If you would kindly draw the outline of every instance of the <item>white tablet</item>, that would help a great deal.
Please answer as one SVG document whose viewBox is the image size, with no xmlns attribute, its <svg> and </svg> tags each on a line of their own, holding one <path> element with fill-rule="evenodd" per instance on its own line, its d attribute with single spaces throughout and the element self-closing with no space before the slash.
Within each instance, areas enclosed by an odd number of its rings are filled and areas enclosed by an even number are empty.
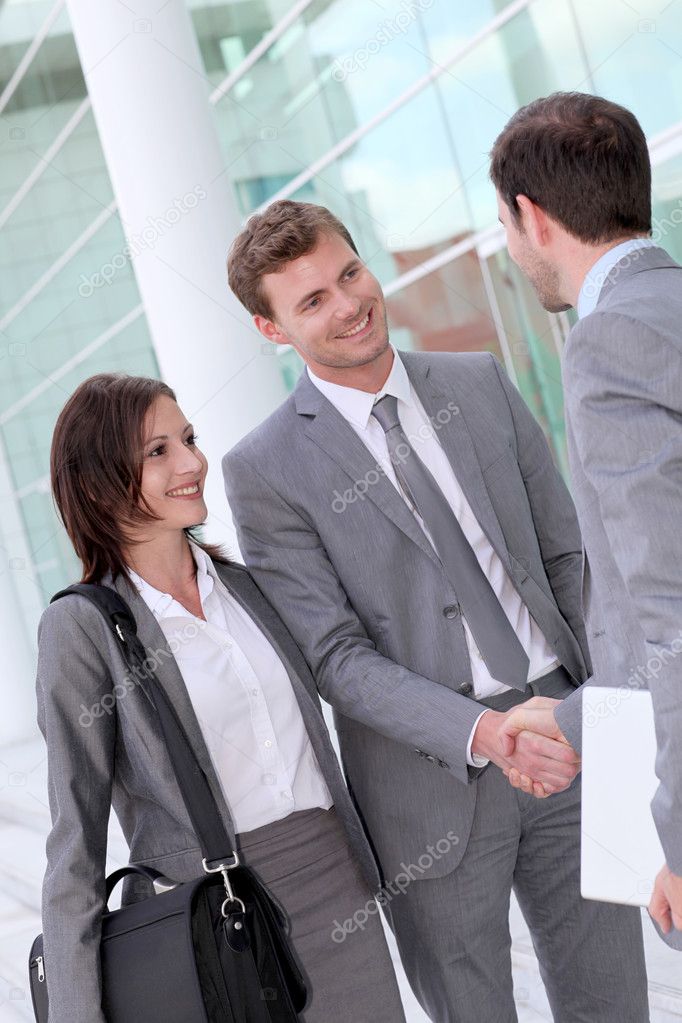
<svg viewBox="0 0 682 1023">
<path fill-rule="evenodd" d="M 654 769 L 656 746 L 652 703 L 649 691 L 585 686 L 583 694 L 582 837 L 581 891 L 584 898 L 640 906 L 648 906 L 656 877 L 665 859 L 651 813 L 650 804 L 658 784 Z"/>
</svg>

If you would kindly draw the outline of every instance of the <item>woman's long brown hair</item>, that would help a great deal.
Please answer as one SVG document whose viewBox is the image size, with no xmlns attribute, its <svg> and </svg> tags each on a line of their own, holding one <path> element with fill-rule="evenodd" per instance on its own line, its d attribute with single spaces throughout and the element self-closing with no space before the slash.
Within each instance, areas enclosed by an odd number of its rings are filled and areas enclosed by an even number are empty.
<svg viewBox="0 0 682 1023">
<path fill-rule="evenodd" d="M 81 383 L 63 408 L 58 418 L 52 440 L 50 463 L 52 494 L 60 516 L 82 566 L 82 582 L 100 582 L 108 571 L 115 579 L 120 574 L 129 578 L 124 555 L 125 548 L 134 542 L 127 530 L 158 518 L 146 504 L 141 493 L 144 416 L 157 398 L 164 395 L 176 401 L 176 395 L 169 386 L 159 380 L 116 373 L 104 373 L 92 376 Z M 220 546 L 205 543 L 198 539 L 191 527 L 184 532 L 216 562 L 230 563 Z"/>
</svg>

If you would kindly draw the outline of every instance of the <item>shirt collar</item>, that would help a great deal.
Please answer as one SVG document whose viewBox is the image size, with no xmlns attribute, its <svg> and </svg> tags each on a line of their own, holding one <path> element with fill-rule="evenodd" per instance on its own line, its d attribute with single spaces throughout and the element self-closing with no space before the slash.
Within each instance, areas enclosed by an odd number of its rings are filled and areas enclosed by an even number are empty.
<svg viewBox="0 0 682 1023">
<path fill-rule="evenodd" d="M 593 312 L 596 307 L 603 284 L 614 266 L 629 253 L 638 249 L 651 247 L 656 244 L 649 238 L 633 238 L 620 243 L 601 256 L 588 272 L 581 287 L 576 306 L 577 316 L 581 319 Z"/>
<path fill-rule="evenodd" d="M 184 615 L 188 613 L 171 594 L 162 592 L 150 584 L 129 567 L 130 578 L 142 598 L 158 620 L 167 617 L 174 617 L 180 614 Z M 213 589 L 217 577 L 214 565 L 203 549 L 190 539 L 189 544 L 197 569 L 197 582 L 202 605 Z"/>
<path fill-rule="evenodd" d="M 381 390 L 376 395 L 358 389 L 328 382 L 318 377 L 307 366 L 307 372 L 311 381 L 348 421 L 363 429 L 367 428 L 375 402 L 386 394 L 390 394 L 409 405 L 414 405 L 409 378 L 405 367 L 396 349 L 391 346 L 394 358 L 387 380 Z"/>
</svg>

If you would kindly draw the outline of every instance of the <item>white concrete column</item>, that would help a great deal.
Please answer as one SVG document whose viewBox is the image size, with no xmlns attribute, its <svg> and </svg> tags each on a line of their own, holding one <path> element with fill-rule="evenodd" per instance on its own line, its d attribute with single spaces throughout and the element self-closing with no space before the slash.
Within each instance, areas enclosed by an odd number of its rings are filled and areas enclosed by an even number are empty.
<svg viewBox="0 0 682 1023">
<path fill-rule="evenodd" d="M 181 407 L 196 427 L 210 464 L 206 493 L 210 516 L 207 538 L 235 541 L 223 490 L 219 458 L 244 434 L 264 418 L 286 395 L 272 347 L 262 340 L 227 287 L 225 257 L 231 241 L 240 228 L 240 220 L 208 103 L 210 85 L 205 75 L 196 37 L 184 0 L 137 0 L 130 5 L 114 0 L 66 0 L 99 134 L 122 220 L 163 379 L 176 390 Z"/>
</svg>

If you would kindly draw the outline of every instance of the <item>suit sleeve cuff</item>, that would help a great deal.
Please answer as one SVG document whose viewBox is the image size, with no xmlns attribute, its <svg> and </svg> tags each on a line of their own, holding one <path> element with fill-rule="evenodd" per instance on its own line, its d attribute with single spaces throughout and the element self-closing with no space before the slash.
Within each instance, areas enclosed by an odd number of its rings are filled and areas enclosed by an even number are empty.
<svg viewBox="0 0 682 1023">
<path fill-rule="evenodd" d="M 593 680 L 589 679 L 589 683 L 585 683 L 560 702 L 554 711 L 554 717 L 566 740 L 579 755 L 582 751 L 582 709 L 583 685 L 592 684 Z"/>
<path fill-rule="evenodd" d="M 467 745 L 466 754 L 466 758 L 468 766 L 478 768 L 483 768 L 489 764 L 489 759 L 480 755 L 472 753 L 472 745 L 477 726 L 482 716 L 487 712 L 488 708 L 485 709 L 477 717 L 472 728 Z"/>
</svg>

